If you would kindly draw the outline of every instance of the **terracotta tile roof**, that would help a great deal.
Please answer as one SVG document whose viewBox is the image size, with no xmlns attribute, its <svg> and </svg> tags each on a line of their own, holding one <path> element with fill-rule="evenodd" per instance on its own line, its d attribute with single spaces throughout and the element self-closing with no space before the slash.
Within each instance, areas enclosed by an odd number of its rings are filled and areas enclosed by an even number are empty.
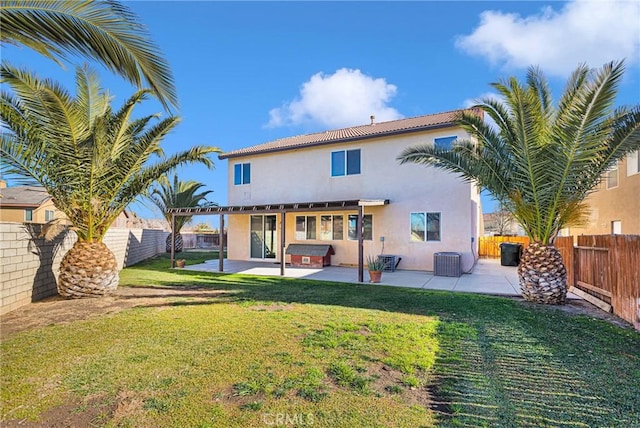
<svg viewBox="0 0 640 428">
<path fill-rule="evenodd" d="M 462 110 L 455 110 L 447 112 L 376 123 L 309 134 L 288 137 L 257 145 L 228 152 L 219 155 L 219 159 L 223 159 L 264 153 L 289 150 L 320 145 L 374 138 L 389 135 L 416 132 L 444 127 L 453 126 L 455 117 Z M 478 114 L 482 114 L 481 110 L 472 110 Z"/>
</svg>

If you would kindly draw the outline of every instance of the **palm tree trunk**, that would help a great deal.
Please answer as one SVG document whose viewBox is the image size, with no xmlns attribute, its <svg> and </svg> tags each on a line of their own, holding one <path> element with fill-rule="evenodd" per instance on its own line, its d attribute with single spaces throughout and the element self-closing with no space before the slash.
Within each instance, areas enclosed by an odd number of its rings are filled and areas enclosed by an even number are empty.
<svg viewBox="0 0 640 428">
<path fill-rule="evenodd" d="M 556 247 L 549 245 L 545 246 L 537 242 L 533 242 L 524 249 L 518 270 L 521 292 L 524 299 L 531 302 L 549 304 L 564 304 L 566 300 L 567 288 L 567 274 L 561 254 Z"/>
<path fill-rule="evenodd" d="M 114 255 L 108 247 L 102 242 L 84 242 L 78 241 L 62 259 L 58 281 L 58 291 L 61 296 L 72 298 L 100 297 L 114 292 L 118 286 L 119 278 L 117 263 Z"/>
<path fill-rule="evenodd" d="M 179 233 L 176 234 L 175 243 L 175 252 L 182 252 L 184 244 L 182 235 Z M 171 233 L 167 236 L 166 241 L 166 252 L 169 253 L 171 252 L 171 245 L 172 235 Z"/>
</svg>

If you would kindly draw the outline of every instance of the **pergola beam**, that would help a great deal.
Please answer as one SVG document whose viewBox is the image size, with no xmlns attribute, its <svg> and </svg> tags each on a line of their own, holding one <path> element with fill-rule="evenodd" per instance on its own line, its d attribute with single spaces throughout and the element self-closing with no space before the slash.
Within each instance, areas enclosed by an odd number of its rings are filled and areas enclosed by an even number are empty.
<svg viewBox="0 0 640 428">
<path fill-rule="evenodd" d="M 285 271 L 286 222 L 286 214 L 294 212 L 341 211 L 357 211 L 358 267 L 358 282 L 364 282 L 364 207 L 389 205 L 389 199 L 358 199 L 356 200 L 328 201 L 254 205 L 199 207 L 171 208 L 166 211 L 172 215 L 172 230 L 175 230 L 175 216 L 209 215 L 220 215 L 220 239 L 219 262 L 219 271 L 223 273 L 224 261 L 224 215 L 243 214 L 281 214 L 281 237 L 280 244 L 281 262 L 280 275 L 284 277 Z M 174 248 L 175 234 L 173 234 L 171 249 L 171 268 L 175 267 Z"/>
<path fill-rule="evenodd" d="M 171 208 L 166 211 L 179 216 L 206 215 L 215 214 L 232 214 L 236 213 L 245 214 L 249 212 L 270 213 L 291 212 L 320 211 L 336 211 L 352 210 L 357 211 L 360 206 L 379 206 L 388 204 L 390 200 L 384 200 L 358 199 L 356 200 L 330 201 L 271 204 L 252 205 L 230 206 L 197 207 L 177 208 Z"/>
</svg>

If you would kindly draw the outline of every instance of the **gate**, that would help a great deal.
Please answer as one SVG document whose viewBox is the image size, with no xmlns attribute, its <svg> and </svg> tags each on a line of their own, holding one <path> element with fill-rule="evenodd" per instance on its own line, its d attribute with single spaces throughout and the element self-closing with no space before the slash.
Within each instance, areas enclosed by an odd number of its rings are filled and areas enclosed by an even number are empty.
<svg viewBox="0 0 640 428">
<path fill-rule="evenodd" d="M 571 291 L 606 311 L 611 312 L 633 324 L 640 331 L 640 235 L 602 235 L 588 236 L 582 235 L 577 237 L 577 245 L 573 246 L 573 238 L 569 237 L 556 239 L 556 245 L 562 253 L 568 273 L 568 285 L 572 286 Z"/>
</svg>

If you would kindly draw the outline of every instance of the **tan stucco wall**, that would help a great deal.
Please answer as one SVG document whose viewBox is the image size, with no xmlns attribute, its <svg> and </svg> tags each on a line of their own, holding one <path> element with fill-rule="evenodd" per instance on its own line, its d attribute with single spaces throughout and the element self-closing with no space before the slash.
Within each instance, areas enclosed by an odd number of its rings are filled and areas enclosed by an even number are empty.
<svg viewBox="0 0 640 428">
<path fill-rule="evenodd" d="M 391 204 L 381 207 L 365 207 L 365 214 L 373 214 L 373 241 L 365 241 L 365 256 L 379 254 L 381 249 L 380 237 L 385 236 L 385 253 L 399 255 L 402 259 L 399 269 L 433 270 L 433 252 L 454 251 L 463 253 L 463 269 L 469 269 L 473 262 L 471 237 L 477 242 L 481 220 L 480 198 L 476 187 L 447 172 L 415 164 L 400 165 L 396 158 L 406 146 L 432 143 L 434 138 L 454 135 L 466 137 L 461 129 L 448 128 L 421 134 L 416 134 L 349 143 L 342 143 L 291 151 L 229 159 L 229 205 L 246 205 L 290 202 L 323 201 L 350 199 L 389 199 Z M 441 242 L 410 242 L 410 212 L 441 212 Z M 249 215 L 230 215 L 229 219 L 228 254 L 230 259 L 249 259 Z M 361 175 L 331 177 L 330 155 L 333 150 L 361 148 Z M 345 215 L 345 239 L 341 241 L 303 241 L 307 243 L 331 243 L 337 252 L 332 258 L 332 264 L 357 264 L 357 242 L 346 240 L 346 216 L 356 212 L 333 212 Z M 251 185 L 233 186 L 233 164 L 251 162 Z M 287 216 L 286 243 L 295 242 L 295 212 Z M 304 213 L 319 216 L 324 213 Z"/>
<path fill-rule="evenodd" d="M 0 210 L 0 221 L 13 222 L 25 222 L 25 208 L 13 208 L 3 207 Z"/>
<path fill-rule="evenodd" d="M 14 207 L 2 205 L 0 198 L 0 221 L 7 222 L 25 222 L 25 207 Z M 33 207 L 33 218 L 31 223 L 45 223 L 45 211 L 50 210 L 54 211 L 54 219 L 65 218 L 64 214 L 56 208 L 50 199 L 38 207 Z"/>
<path fill-rule="evenodd" d="M 608 234 L 612 233 L 612 221 L 621 221 L 622 234 L 640 234 L 640 173 L 632 173 L 632 169 L 627 167 L 627 158 L 619 163 L 618 186 L 607 190 L 605 180 L 599 185 L 597 191 L 591 194 L 587 199 L 591 209 L 588 226 L 582 227 L 570 227 L 566 233 L 573 235 Z"/>
</svg>

